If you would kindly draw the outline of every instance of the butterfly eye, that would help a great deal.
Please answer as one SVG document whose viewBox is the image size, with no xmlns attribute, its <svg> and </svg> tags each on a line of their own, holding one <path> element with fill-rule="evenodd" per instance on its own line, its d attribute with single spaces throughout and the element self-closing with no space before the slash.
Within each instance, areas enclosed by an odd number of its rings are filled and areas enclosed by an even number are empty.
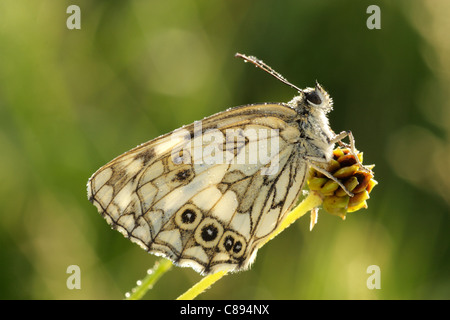
<svg viewBox="0 0 450 320">
<path fill-rule="evenodd" d="M 319 105 L 323 102 L 322 101 L 318 94 L 314 91 L 307 93 L 306 96 L 307 101 L 313 104 L 314 105 Z"/>
</svg>

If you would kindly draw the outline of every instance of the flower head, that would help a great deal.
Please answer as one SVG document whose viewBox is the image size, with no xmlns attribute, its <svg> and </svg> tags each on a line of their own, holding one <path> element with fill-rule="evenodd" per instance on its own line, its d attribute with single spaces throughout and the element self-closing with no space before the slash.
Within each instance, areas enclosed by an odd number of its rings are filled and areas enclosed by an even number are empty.
<svg viewBox="0 0 450 320">
<path fill-rule="evenodd" d="M 348 212 L 353 212 L 363 208 L 367 208 L 367 201 L 372 190 L 377 184 L 372 169 L 374 165 L 364 167 L 361 165 L 363 158 L 362 153 L 357 152 L 358 161 L 352 152 L 347 148 L 337 147 L 333 152 L 333 157 L 325 169 L 336 179 L 332 179 L 319 172 L 314 169 L 311 169 L 308 185 L 310 190 L 318 194 L 323 200 L 323 208 L 329 213 L 345 219 Z M 336 180 L 338 180 L 347 190 L 343 189 Z M 347 194 L 352 193 L 352 197 Z"/>
</svg>

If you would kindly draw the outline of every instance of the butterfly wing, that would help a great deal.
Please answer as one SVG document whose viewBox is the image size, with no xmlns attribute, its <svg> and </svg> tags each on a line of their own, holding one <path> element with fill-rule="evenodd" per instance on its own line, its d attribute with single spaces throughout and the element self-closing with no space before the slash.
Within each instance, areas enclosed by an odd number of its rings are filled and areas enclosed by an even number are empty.
<svg viewBox="0 0 450 320">
<path fill-rule="evenodd" d="M 303 186 L 308 165 L 300 157 L 297 151 L 300 132 L 296 120 L 298 116 L 296 111 L 284 104 L 259 104 L 234 108 L 217 114 L 145 143 L 116 158 L 98 170 L 88 181 L 88 197 L 111 226 L 150 252 L 170 259 L 180 266 L 189 266 L 201 273 L 211 273 L 220 270 L 238 270 L 247 268 L 255 257 L 258 245 L 273 232 L 296 201 Z M 262 149 L 271 154 L 270 161 L 254 161 L 253 156 Z"/>
</svg>

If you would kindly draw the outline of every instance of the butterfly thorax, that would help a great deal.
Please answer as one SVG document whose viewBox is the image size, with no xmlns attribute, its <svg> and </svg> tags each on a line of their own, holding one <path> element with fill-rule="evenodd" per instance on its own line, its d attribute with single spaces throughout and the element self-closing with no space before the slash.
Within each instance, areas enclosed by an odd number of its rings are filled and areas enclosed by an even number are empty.
<svg viewBox="0 0 450 320">
<path fill-rule="evenodd" d="M 303 159 L 314 159 L 320 162 L 328 162 L 331 158 L 333 146 L 332 139 L 336 136 L 330 127 L 326 114 L 332 110 L 332 100 L 324 89 L 317 83 L 316 88 L 308 88 L 302 91 L 299 96 L 295 97 L 287 104 L 295 109 L 298 115 L 297 122 L 299 127 L 300 135 L 298 143 L 299 151 Z"/>
</svg>

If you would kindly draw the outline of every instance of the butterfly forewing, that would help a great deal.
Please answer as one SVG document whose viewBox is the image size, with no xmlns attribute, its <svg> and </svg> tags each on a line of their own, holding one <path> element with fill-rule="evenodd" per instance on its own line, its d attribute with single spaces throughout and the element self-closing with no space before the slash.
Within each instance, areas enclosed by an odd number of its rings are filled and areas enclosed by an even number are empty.
<svg viewBox="0 0 450 320">
<path fill-rule="evenodd" d="M 307 170 L 307 164 L 299 153 L 297 143 L 300 138 L 300 128 L 298 122 L 298 112 L 287 104 L 257 104 L 227 110 L 143 144 L 116 158 L 101 168 L 88 181 L 88 196 L 110 225 L 150 252 L 170 259 L 180 266 L 190 266 L 200 273 L 209 273 L 221 270 L 238 270 L 247 268 L 254 258 L 259 244 L 273 232 L 296 201 L 303 186 Z"/>
</svg>

